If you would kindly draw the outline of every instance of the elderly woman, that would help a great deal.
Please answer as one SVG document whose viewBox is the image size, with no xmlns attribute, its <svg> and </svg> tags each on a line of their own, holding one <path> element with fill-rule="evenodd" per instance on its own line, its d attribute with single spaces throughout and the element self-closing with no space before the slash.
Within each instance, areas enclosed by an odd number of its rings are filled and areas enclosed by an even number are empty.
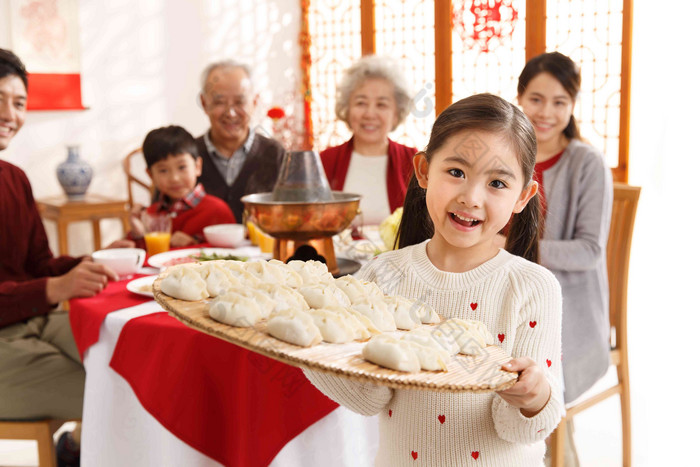
<svg viewBox="0 0 700 467">
<path fill-rule="evenodd" d="M 362 58 L 346 71 L 337 90 L 336 114 L 339 119 L 345 122 L 353 133 L 353 137 L 343 144 L 326 149 L 320 155 L 331 189 L 360 194 L 364 197 L 361 206 L 364 224 L 378 224 L 397 208 L 402 206 L 410 176 L 413 170 L 412 159 L 417 150 L 389 140 L 388 135 L 404 120 L 409 111 L 411 101 L 405 84 L 395 65 L 388 58 L 369 55 Z"/>
</svg>

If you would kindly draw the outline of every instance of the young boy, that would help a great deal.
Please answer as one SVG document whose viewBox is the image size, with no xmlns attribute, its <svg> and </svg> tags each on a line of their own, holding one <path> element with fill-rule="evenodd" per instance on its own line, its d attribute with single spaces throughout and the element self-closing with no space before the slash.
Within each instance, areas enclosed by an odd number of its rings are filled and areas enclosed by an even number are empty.
<svg viewBox="0 0 700 467">
<path fill-rule="evenodd" d="M 237 222 L 226 202 L 216 197 L 206 194 L 201 184 L 196 183 L 201 171 L 202 161 L 198 154 L 195 140 L 192 135 L 180 126 L 169 126 L 150 131 L 144 141 L 142 149 L 147 165 L 147 171 L 159 194 L 157 200 L 145 210 L 149 213 L 168 213 L 172 215 L 172 226 L 171 247 L 181 247 L 204 242 L 203 228 L 209 225 Z M 120 240 L 111 244 L 110 247 L 121 247 L 138 245 L 143 246 L 144 227 L 139 217 L 143 208 L 139 207 L 132 212 L 131 221 L 132 229 L 128 236 L 129 240 Z"/>
</svg>

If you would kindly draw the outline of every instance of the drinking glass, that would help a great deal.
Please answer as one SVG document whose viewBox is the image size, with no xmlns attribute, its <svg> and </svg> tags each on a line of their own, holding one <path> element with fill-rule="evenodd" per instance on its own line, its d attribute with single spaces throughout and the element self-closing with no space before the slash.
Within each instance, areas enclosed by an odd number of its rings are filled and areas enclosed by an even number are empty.
<svg viewBox="0 0 700 467">
<path fill-rule="evenodd" d="M 169 214 L 161 213 L 152 214 L 145 211 L 142 215 L 142 220 L 144 227 L 144 238 L 148 255 L 151 256 L 168 251 L 170 248 L 170 243 L 172 222 L 172 218 Z"/>
</svg>

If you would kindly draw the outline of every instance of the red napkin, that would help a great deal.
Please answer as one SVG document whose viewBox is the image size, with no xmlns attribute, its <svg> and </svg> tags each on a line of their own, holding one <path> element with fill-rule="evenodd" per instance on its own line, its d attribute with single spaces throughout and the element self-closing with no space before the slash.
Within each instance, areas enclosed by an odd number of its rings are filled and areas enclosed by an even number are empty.
<svg viewBox="0 0 700 467">
<path fill-rule="evenodd" d="M 136 274 L 131 279 L 115 282 L 109 282 L 107 286 L 101 293 L 89 298 L 78 298 L 70 300 L 69 316 L 73 333 L 81 358 L 83 358 L 84 352 L 99 339 L 99 331 L 102 323 L 108 314 L 114 311 L 134 306 L 152 300 L 151 298 L 134 294 L 126 290 L 126 283 L 136 278 L 146 276 Z"/>
<path fill-rule="evenodd" d="M 269 464 L 283 447 L 308 427 L 339 406 L 319 392 L 303 375 L 300 369 L 276 361 L 187 327 L 164 312 L 133 318 L 124 326 L 113 354 L 110 366 L 128 381 L 143 407 L 167 429 L 187 444 L 223 464 L 252 466 Z"/>
</svg>

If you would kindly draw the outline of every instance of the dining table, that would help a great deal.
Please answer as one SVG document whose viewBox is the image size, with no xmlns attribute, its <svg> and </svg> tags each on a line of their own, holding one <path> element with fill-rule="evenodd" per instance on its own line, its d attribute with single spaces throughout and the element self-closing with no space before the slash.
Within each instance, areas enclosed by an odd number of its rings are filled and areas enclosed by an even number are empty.
<svg viewBox="0 0 700 467">
<path fill-rule="evenodd" d="M 373 465 L 378 446 L 378 422 L 376 417 L 365 417 L 339 406 L 316 389 L 304 376 L 301 370 L 188 327 L 168 314 L 152 297 L 129 291 L 129 281 L 157 271 L 145 269 L 130 279 L 110 283 L 95 297 L 73 299 L 70 303 L 71 326 L 86 370 L 86 380 L 82 422 L 81 463 L 90 466 L 252 466 L 263 465 L 286 466 Z"/>
</svg>

